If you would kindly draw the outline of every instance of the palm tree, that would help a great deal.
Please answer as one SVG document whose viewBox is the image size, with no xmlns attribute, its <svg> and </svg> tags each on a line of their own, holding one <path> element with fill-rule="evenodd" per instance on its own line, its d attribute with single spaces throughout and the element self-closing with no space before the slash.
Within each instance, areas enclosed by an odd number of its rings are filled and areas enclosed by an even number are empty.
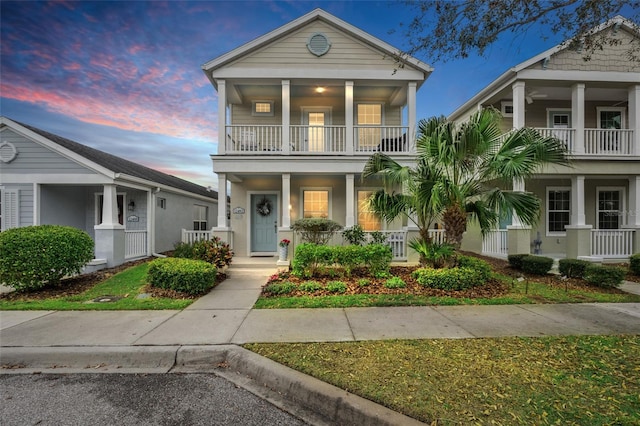
<svg viewBox="0 0 640 426">
<path fill-rule="evenodd" d="M 363 178 L 382 175 L 388 187 L 403 187 L 402 194 L 380 190 L 370 198 L 370 208 L 388 222 L 404 215 L 418 227 L 420 238 L 425 243 L 429 242 L 428 229 L 435 220 L 442 221 L 448 242 L 459 249 L 468 220 L 477 221 L 483 234 L 496 227 L 500 218 L 506 218 L 511 212 L 515 213 L 524 225 L 533 225 L 537 221 L 540 209 L 540 199 L 528 192 L 501 189 L 500 186 L 510 188 L 514 182 L 530 177 L 544 166 L 552 164 L 568 165 L 565 146 L 558 139 L 542 136 L 533 129 L 526 128 L 515 130 L 503 135 L 499 128 L 500 112 L 493 108 L 480 110 L 471 116 L 467 122 L 456 124 L 441 116 L 419 121 L 418 129 L 416 165 L 410 167 L 401 165 L 385 154 L 377 153 L 369 158 L 363 171 Z"/>
</svg>

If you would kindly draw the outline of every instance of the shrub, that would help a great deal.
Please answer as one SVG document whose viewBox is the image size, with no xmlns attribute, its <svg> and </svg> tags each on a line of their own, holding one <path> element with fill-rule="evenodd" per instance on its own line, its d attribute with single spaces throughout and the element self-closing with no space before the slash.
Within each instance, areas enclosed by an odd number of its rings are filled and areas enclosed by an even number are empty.
<svg viewBox="0 0 640 426">
<path fill-rule="evenodd" d="M 383 245 L 374 244 L 365 246 L 333 246 L 319 245 L 308 243 L 303 243 L 296 247 L 295 254 L 292 263 L 292 274 L 301 277 L 312 277 L 317 275 L 320 267 L 331 267 L 336 265 L 344 268 L 348 276 L 354 268 L 360 266 L 368 268 L 369 273 L 373 275 L 389 272 L 392 255 L 390 247 Z"/>
<path fill-rule="evenodd" d="M 522 265 L 522 270 L 525 272 L 538 275 L 546 275 L 551 269 L 553 265 L 553 259 L 548 257 L 540 256 L 536 256 L 528 255 L 530 256 L 525 256 L 521 259 Z"/>
<path fill-rule="evenodd" d="M 409 242 L 409 247 L 420 255 L 420 265 L 427 265 L 437 269 L 445 266 L 454 254 L 454 246 L 446 243 L 431 242 L 416 238 Z"/>
<path fill-rule="evenodd" d="M 370 236 L 370 244 L 386 244 L 387 242 L 387 236 L 385 233 L 378 231 L 374 231 L 369 234 Z"/>
<path fill-rule="evenodd" d="M 300 233 L 303 242 L 305 242 L 322 245 L 327 243 L 342 226 L 333 220 L 322 218 L 303 218 L 295 221 L 291 227 L 294 231 Z"/>
<path fill-rule="evenodd" d="M 203 240 L 197 241 L 192 244 L 180 243 L 175 246 L 174 253 L 174 257 L 205 261 L 219 268 L 229 265 L 232 261 L 233 253 L 229 245 L 218 237 L 215 237 L 210 240 Z"/>
<path fill-rule="evenodd" d="M 400 288 L 405 288 L 406 286 L 406 282 L 404 281 L 399 277 L 393 277 L 391 278 L 386 280 L 384 284 L 384 287 L 391 289 Z"/>
<path fill-rule="evenodd" d="M 78 229 L 66 226 L 50 225 L 41 225 L 10 229 L 0 233 L 0 282 L 12 287 L 19 291 L 31 291 L 39 289 L 49 284 L 53 285 L 58 284 L 63 277 L 81 272 L 83 266 L 94 258 L 94 242 L 87 233 Z"/>
<path fill-rule="evenodd" d="M 559 270 L 560 274 L 567 277 L 576 278 L 583 278 L 586 267 L 590 266 L 590 262 L 584 260 L 576 259 L 559 259 Z"/>
<path fill-rule="evenodd" d="M 529 254 L 511 254 L 513 255 L 508 255 L 508 261 L 511 267 L 515 269 L 521 270 L 522 268 L 522 259 L 527 256 L 529 256 Z"/>
<path fill-rule="evenodd" d="M 472 269 L 480 274 L 481 278 L 485 281 L 489 280 L 492 276 L 492 269 L 490 265 L 485 261 L 475 257 L 461 255 L 457 257 L 457 266 L 460 267 Z"/>
<path fill-rule="evenodd" d="M 277 295 L 289 294 L 296 290 L 296 285 L 292 283 L 287 281 L 288 282 L 276 283 L 269 284 L 264 287 L 264 292 L 272 294 Z"/>
<path fill-rule="evenodd" d="M 629 265 L 629 269 L 631 273 L 637 276 L 640 276 L 640 253 L 635 253 L 637 254 L 631 255 L 629 261 L 630 261 Z"/>
<path fill-rule="evenodd" d="M 342 293 L 346 292 L 347 287 L 345 283 L 341 281 L 329 281 L 326 286 L 326 290 L 333 293 Z"/>
<path fill-rule="evenodd" d="M 353 225 L 355 226 L 345 229 L 342 233 L 342 235 L 347 242 L 352 245 L 363 245 L 366 239 L 366 236 L 361 226 L 359 225 Z"/>
<path fill-rule="evenodd" d="M 330 248 L 334 253 L 332 257 L 334 262 L 343 267 L 347 276 L 350 276 L 353 269 L 366 263 L 366 253 L 362 246 L 355 245 L 349 246 L 337 246 Z"/>
<path fill-rule="evenodd" d="M 147 277 L 149 284 L 154 287 L 182 292 L 191 295 L 198 295 L 206 292 L 214 286 L 217 274 L 217 267 L 204 261 L 179 258 L 161 258 L 150 261 Z"/>
<path fill-rule="evenodd" d="M 369 286 L 371 284 L 371 280 L 366 278 L 362 278 L 357 281 L 358 286 L 363 287 Z"/>
<path fill-rule="evenodd" d="M 453 290 L 457 291 L 479 286 L 483 285 L 487 282 L 483 278 L 482 273 L 466 267 L 459 267 L 455 268 L 436 269 L 428 268 L 424 268 L 418 269 L 412 273 L 413 278 L 421 285 L 426 287 L 447 290 Z"/>
<path fill-rule="evenodd" d="M 321 289 L 322 288 L 321 284 L 315 281 L 306 281 L 299 285 L 299 287 L 298 287 L 300 291 L 309 292 L 311 293 Z"/>
<path fill-rule="evenodd" d="M 617 287 L 622 283 L 625 276 L 625 272 L 622 268 L 610 266 L 606 266 L 591 264 L 585 270 L 583 278 L 590 284 L 600 287 Z"/>
<path fill-rule="evenodd" d="M 369 273 L 375 276 L 379 276 L 388 274 L 393 256 L 391 248 L 387 245 L 381 244 L 370 244 L 364 248 L 364 257 L 368 267 Z"/>
</svg>

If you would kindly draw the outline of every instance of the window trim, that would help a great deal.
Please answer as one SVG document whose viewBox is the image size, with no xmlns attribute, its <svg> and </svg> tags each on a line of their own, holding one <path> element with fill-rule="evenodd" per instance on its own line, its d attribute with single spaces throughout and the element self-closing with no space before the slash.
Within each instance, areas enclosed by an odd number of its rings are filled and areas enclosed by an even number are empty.
<svg viewBox="0 0 640 426">
<path fill-rule="evenodd" d="M 555 237 L 566 236 L 566 231 L 562 232 L 554 231 L 549 231 L 549 214 L 551 211 L 549 208 L 549 193 L 552 191 L 569 191 L 569 221 L 568 225 L 571 225 L 571 186 L 548 186 L 545 191 L 546 195 L 545 214 L 546 220 L 545 225 L 546 237 Z M 555 212 L 562 212 L 565 210 L 552 210 Z"/>
<path fill-rule="evenodd" d="M 304 201 L 304 191 L 328 191 L 328 215 L 327 219 L 332 220 L 332 187 L 300 187 L 300 211 L 299 218 L 305 218 Z"/>
<path fill-rule="evenodd" d="M 359 216 L 360 212 L 359 207 L 358 196 L 359 192 L 372 192 L 374 193 L 380 190 L 382 188 L 372 187 L 355 187 L 355 198 L 354 202 L 355 208 L 355 224 L 359 224 Z M 387 223 L 380 217 L 380 229 L 377 231 L 383 231 L 387 230 Z M 364 231 L 367 232 L 374 232 L 372 231 Z"/>
<path fill-rule="evenodd" d="M 273 100 L 252 100 L 252 116 L 261 116 L 270 117 L 274 116 L 274 105 L 275 101 Z M 256 109 L 257 104 L 269 104 L 270 106 L 270 112 L 258 112 Z"/>
<path fill-rule="evenodd" d="M 551 113 L 567 113 L 569 123 L 567 129 L 571 129 L 573 125 L 573 119 L 572 112 L 571 108 L 546 108 L 546 112 L 547 128 L 554 128 Z"/>
<path fill-rule="evenodd" d="M 622 186 L 596 186 L 595 209 L 595 229 L 600 229 L 599 214 L 601 210 L 599 208 L 599 198 L 600 192 L 613 191 L 618 191 L 621 195 L 620 199 L 620 203 L 619 216 L 620 218 L 617 229 L 621 229 L 625 226 L 627 221 L 625 211 L 626 213 L 626 188 Z"/>
<path fill-rule="evenodd" d="M 596 129 L 602 129 L 601 124 L 600 116 L 601 112 L 608 111 L 617 111 L 621 113 L 621 129 L 626 129 L 626 107 L 613 107 L 597 106 L 596 109 Z"/>
<path fill-rule="evenodd" d="M 166 209 L 167 207 L 167 199 L 164 197 L 158 197 L 156 201 L 156 207 L 167 210 Z"/>
<path fill-rule="evenodd" d="M 385 118 L 386 120 L 385 111 L 385 102 L 379 101 L 361 101 L 357 102 L 354 102 L 354 125 L 358 126 L 369 127 L 381 127 L 385 126 Z M 360 124 L 358 121 L 358 109 L 360 105 L 380 105 L 381 115 L 380 120 L 380 124 Z"/>
<path fill-rule="evenodd" d="M 513 101 L 501 101 L 501 106 L 500 110 L 503 117 L 513 117 Z M 511 106 L 512 110 L 512 112 L 510 113 L 506 112 L 506 108 L 507 106 Z"/>
</svg>

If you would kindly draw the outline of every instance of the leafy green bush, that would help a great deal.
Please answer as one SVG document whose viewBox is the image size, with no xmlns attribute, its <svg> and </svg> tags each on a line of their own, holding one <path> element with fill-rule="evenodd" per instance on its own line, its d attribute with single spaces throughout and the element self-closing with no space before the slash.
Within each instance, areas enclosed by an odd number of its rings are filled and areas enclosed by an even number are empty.
<svg viewBox="0 0 640 426">
<path fill-rule="evenodd" d="M 441 269 L 423 268 L 415 270 L 412 274 L 413 278 L 421 285 L 426 287 L 447 290 L 453 290 L 457 291 L 479 286 L 483 285 L 487 282 L 483 277 L 482 273 L 466 267 L 459 267 L 455 268 L 447 268 Z"/>
<path fill-rule="evenodd" d="M 269 284 L 264 287 L 264 292 L 276 295 L 290 294 L 297 289 L 296 285 L 292 283 L 287 281 L 288 282 L 276 283 Z"/>
<path fill-rule="evenodd" d="M 510 266 L 516 269 L 521 270 L 522 268 L 522 259 L 527 256 L 529 256 L 529 254 L 512 254 L 507 257 Z"/>
<path fill-rule="evenodd" d="M 622 268 L 610 266 L 606 266 L 591 264 L 586 268 L 583 276 L 584 280 L 593 285 L 606 288 L 609 287 L 617 287 L 622 284 L 625 276 L 625 272 Z"/>
<path fill-rule="evenodd" d="M 66 226 L 50 225 L 42 225 L 10 229 L 0 233 L 0 282 L 12 287 L 19 291 L 31 291 L 39 289 L 47 285 L 57 285 L 64 276 L 80 273 L 83 266 L 94 258 L 94 242 L 87 233 L 78 229 Z"/>
<path fill-rule="evenodd" d="M 168 258 L 156 259 L 150 262 L 147 276 L 149 284 L 154 287 L 182 292 L 191 295 L 196 295 L 203 294 L 214 286 L 217 274 L 217 268 L 206 261 L 178 258 Z"/>
<path fill-rule="evenodd" d="M 298 287 L 300 291 L 309 292 L 311 293 L 321 289 L 322 287 L 323 286 L 319 283 L 315 281 L 306 281 L 299 285 Z"/>
<path fill-rule="evenodd" d="M 637 254 L 631 255 L 629 261 L 630 259 L 629 269 L 631 273 L 637 276 L 640 276 L 640 253 L 635 253 Z"/>
<path fill-rule="evenodd" d="M 180 243 L 175 246 L 173 256 L 179 258 L 185 258 L 205 261 L 214 265 L 218 268 L 222 268 L 225 266 L 230 265 L 232 261 L 233 253 L 229 245 L 218 237 L 215 237 L 210 240 L 203 240 L 197 241 L 191 244 L 184 243 Z"/>
<path fill-rule="evenodd" d="M 303 242 L 305 242 L 322 245 L 327 243 L 332 238 L 334 234 L 342 228 L 342 226 L 333 220 L 322 218 L 303 218 L 295 221 L 291 227 L 294 231 L 300 233 Z"/>
<path fill-rule="evenodd" d="M 369 286 L 371 284 L 371 280 L 366 278 L 362 278 L 357 281 L 358 286 L 363 287 Z"/>
<path fill-rule="evenodd" d="M 391 278 L 386 280 L 383 285 L 387 288 L 391 289 L 400 288 L 405 288 L 406 286 L 406 282 L 399 277 L 393 277 Z"/>
<path fill-rule="evenodd" d="M 410 241 L 408 245 L 413 250 L 419 254 L 420 258 L 420 265 L 427 265 L 437 269 L 445 266 L 453 256 L 454 252 L 454 246 L 446 243 L 430 242 L 417 238 Z"/>
<path fill-rule="evenodd" d="M 375 275 L 381 273 L 388 273 L 392 257 L 390 246 L 373 244 L 365 246 L 333 246 L 319 245 L 308 243 L 303 243 L 296 247 L 295 254 L 292 263 L 292 274 L 301 277 L 309 278 L 317 275 L 319 270 L 323 267 L 330 268 L 330 267 L 339 266 L 344 268 L 348 276 L 355 267 L 363 267 L 367 268 L 370 274 Z"/>
<path fill-rule="evenodd" d="M 352 227 L 346 229 L 342 231 L 342 235 L 349 244 L 356 245 L 363 245 L 366 239 L 366 235 L 361 226 L 356 224 Z"/>
<path fill-rule="evenodd" d="M 559 259 L 559 270 L 560 274 L 567 277 L 576 278 L 582 278 L 584 274 L 585 270 L 591 263 L 587 261 L 578 259 Z"/>
<path fill-rule="evenodd" d="M 522 269 L 524 272 L 539 275 L 546 275 L 551 269 L 553 265 L 553 259 L 548 257 L 540 256 L 536 256 L 531 255 L 521 258 L 522 265 Z"/>
<path fill-rule="evenodd" d="M 475 257 L 469 256 L 459 255 L 456 262 L 458 267 L 468 268 L 473 270 L 479 273 L 482 279 L 485 281 L 489 280 L 492 276 L 492 269 L 490 265 L 485 261 L 481 259 Z"/>
<path fill-rule="evenodd" d="M 370 244 L 386 244 L 387 242 L 387 235 L 384 233 L 380 231 L 373 231 L 369 233 L 370 237 Z"/>
<path fill-rule="evenodd" d="M 346 292 L 347 287 L 345 283 L 341 281 L 329 281 L 326 286 L 326 290 L 333 293 L 342 293 Z"/>
</svg>

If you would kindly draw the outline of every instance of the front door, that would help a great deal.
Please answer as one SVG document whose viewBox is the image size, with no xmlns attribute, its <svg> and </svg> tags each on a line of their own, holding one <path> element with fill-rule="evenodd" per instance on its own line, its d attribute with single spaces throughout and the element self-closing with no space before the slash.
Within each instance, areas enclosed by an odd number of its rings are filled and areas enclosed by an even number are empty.
<svg viewBox="0 0 640 426">
<path fill-rule="evenodd" d="M 277 206 L 277 194 L 251 194 L 251 254 L 269 253 L 273 253 L 277 252 L 277 217 L 278 219 Z"/>
</svg>

